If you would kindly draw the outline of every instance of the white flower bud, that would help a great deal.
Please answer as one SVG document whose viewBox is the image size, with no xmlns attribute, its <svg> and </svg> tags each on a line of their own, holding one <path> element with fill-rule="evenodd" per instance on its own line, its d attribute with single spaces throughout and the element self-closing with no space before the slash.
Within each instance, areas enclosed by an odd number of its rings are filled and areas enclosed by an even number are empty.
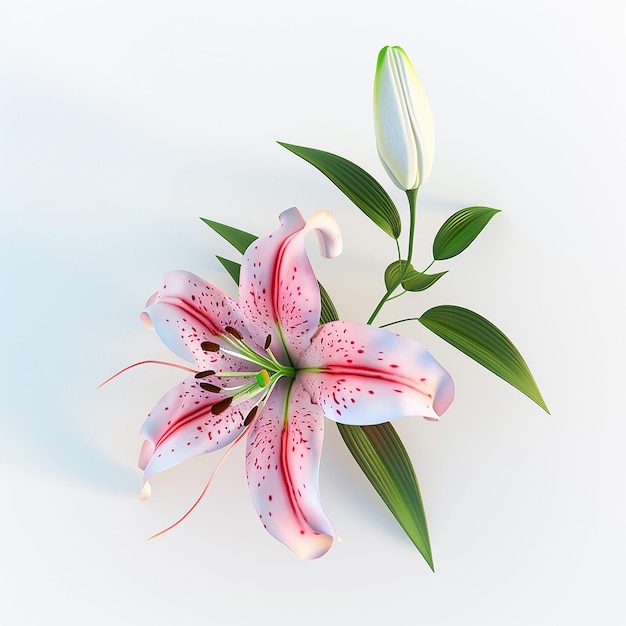
<svg viewBox="0 0 626 626">
<path fill-rule="evenodd" d="M 404 50 L 396 46 L 387 46 L 381 50 L 378 56 L 374 88 L 374 119 L 377 145 L 380 158 L 388 174 L 398 187 L 405 190 L 415 189 L 423 184 L 430 174 L 434 155 L 434 123 L 431 108 L 418 76 Z"/>
</svg>

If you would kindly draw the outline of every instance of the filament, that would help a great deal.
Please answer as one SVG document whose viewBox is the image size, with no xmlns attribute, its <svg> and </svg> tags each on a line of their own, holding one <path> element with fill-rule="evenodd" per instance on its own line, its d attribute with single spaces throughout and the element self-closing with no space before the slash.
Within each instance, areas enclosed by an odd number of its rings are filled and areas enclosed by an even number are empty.
<svg viewBox="0 0 626 626">
<path fill-rule="evenodd" d="M 108 378 L 97 386 L 97 390 L 102 387 L 117 377 L 121 374 L 137 366 L 147 364 L 157 364 L 164 365 L 184 370 L 193 373 L 197 371 L 186 366 L 174 363 L 156 360 L 145 360 L 143 361 L 137 362 L 124 368 Z"/>
</svg>

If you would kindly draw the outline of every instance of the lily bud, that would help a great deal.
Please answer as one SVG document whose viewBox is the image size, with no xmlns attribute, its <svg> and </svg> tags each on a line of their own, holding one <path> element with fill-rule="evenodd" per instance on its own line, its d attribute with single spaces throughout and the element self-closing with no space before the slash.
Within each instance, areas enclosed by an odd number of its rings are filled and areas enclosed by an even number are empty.
<svg viewBox="0 0 626 626">
<path fill-rule="evenodd" d="M 377 62 L 374 89 L 374 120 L 377 146 L 379 155 L 385 169 L 395 184 L 400 188 L 405 190 L 416 189 L 427 179 L 431 171 L 434 154 L 434 123 L 431 108 L 418 76 L 404 50 L 397 46 L 387 46 L 380 51 Z"/>
</svg>

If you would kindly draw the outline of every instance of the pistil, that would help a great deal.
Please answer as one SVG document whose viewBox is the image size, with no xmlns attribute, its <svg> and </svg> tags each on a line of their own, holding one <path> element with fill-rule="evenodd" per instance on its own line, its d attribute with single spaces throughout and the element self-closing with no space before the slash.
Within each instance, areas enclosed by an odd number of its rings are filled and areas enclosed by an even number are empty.
<svg viewBox="0 0 626 626">
<path fill-rule="evenodd" d="M 243 334 L 233 326 L 227 326 L 219 337 L 220 343 L 209 341 L 201 342 L 201 348 L 207 352 L 222 352 L 256 365 L 260 368 L 252 371 L 225 371 L 205 370 L 195 374 L 195 378 L 202 379 L 209 377 L 224 378 L 248 378 L 248 382 L 238 386 L 222 386 L 205 381 L 199 382 L 199 387 L 210 393 L 227 393 L 227 397 L 215 403 L 210 410 L 213 414 L 218 415 L 230 407 L 259 395 L 258 400 L 245 419 L 247 424 L 251 423 L 260 407 L 269 395 L 276 382 L 283 376 L 295 377 L 295 369 L 290 366 L 283 365 L 270 350 L 271 335 L 267 336 L 263 349 L 266 354 L 258 354 L 258 348 L 253 348 L 245 342 Z"/>
</svg>

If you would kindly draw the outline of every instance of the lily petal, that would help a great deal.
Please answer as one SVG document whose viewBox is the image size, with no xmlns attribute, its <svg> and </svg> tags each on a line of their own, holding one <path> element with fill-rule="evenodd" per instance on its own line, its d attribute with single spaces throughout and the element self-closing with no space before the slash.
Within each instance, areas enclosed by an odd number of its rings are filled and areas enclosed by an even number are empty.
<svg viewBox="0 0 626 626">
<path fill-rule="evenodd" d="M 319 288 L 307 254 L 304 242 L 305 222 L 297 209 L 291 208 L 280 215 L 280 227 L 272 233 L 255 241 L 246 251 L 241 268 L 239 304 L 243 312 L 276 341 L 272 342 L 272 349 L 279 359 L 278 346 L 283 345 L 288 354 L 297 356 L 302 353 L 318 325 L 321 309 Z"/>
<path fill-rule="evenodd" d="M 238 404 L 232 405 L 217 415 L 211 413 L 212 407 L 228 396 L 224 393 L 211 393 L 201 388 L 197 379 L 192 375 L 165 394 L 151 412 L 143 424 L 141 432 L 146 438 L 140 454 L 139 465 L 144 471 L 144 483 L 153 475 L 191 458 L 220 449 L 233 442 L 244 427 L 244 420 L 258 399 L 248 399 Z"/>
<path fill-rule="evenodd" d="M 217 371 L 248 371 L 242 362 L 222 352 L 204 352 L 201 347 L 202 342 L 211 341 L 219 344 L 226 325 L 235 328 L 241 332 L 246 342 L 253 345 L 263 344 L 265 338 L 250 321 L 245 319 L 239 307 L 226 293 L 195 275 L 185 271 L 174 271 L 164 275 L 162 289 L 149 300 L 142 319 L 146 323 L 147 316 L 162 340 L 173 352 L 185 360 L 195 362 L 204 369 L 213 369 Z"/>
<path fill-rule="evenodd" d="M 454 397 L 454 385 L 451 378 L 428 351 L 417 342 L 369 325 L 340 321 L 322 325 L 312 339 L 311 344 L 296 365 L 298 371 L 297 378 L 311 395 L 312 399 L 321 406 L 326 416 L 340 423 L 366 425 L 375 424 L 410 415 L 420 415 L 428 419 L 435 419 L 447 409 Z"/>
<path fill-rule="evenodd" d="M 323 435 L 323 415 L 319 407 L 311 403 L 309 396 L 295 379 L 281 379 L 253 425 L 248 437 L 246 457 L 248 483 L 252 500 L 261 520 L 268 532 L 288 547 L 301 559 L 312 559 L 320 557 L 330 549 L 336 532 L 321 506 L 318 484 L 318 475 Z"/>
<path fill-rule="evenodd" d="M 340 229 L 335 217 L 330 211 L 324 210 L 320 210 L 313 214 L 306 224 L 304 231 L 305 235 L 314 230 L 316 231 L 321 255 L 326 258 L 334 258 L 342 253 L 343 245 Z"/>
</svg>

